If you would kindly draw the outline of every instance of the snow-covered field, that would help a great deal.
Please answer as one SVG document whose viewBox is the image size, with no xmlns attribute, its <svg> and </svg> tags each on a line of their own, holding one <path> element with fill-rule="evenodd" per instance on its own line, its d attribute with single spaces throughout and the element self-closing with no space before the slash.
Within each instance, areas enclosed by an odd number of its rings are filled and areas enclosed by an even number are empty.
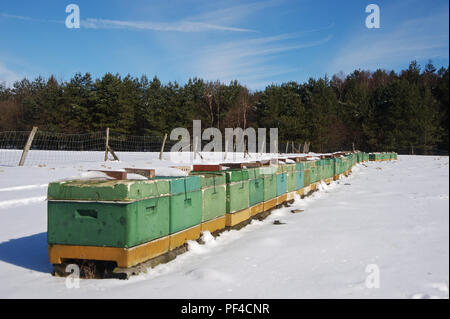
<svg viewBox="0 0 450 319">
<path fill-rule="evenodd" d="M 127 281 L 113 280 L 81 280 L 79 288 L 66 288 L 66 279 L 51 277 L 52 266 L 48 263 L 46 239 L 46 186 L 48 182 L 81 175 L 88 168 L 102 168 L 103 163 L 52 165 L 41 167 L 0 167 L 0 298 L 436 298 L 449 298 L 449 157 L 399 156 L 399 161 L 358 164 L 352 175 L 328 186 L 322 186 L 320 191 L 303 200 L 297 199 L 292 207 L 276 210 L 263 222 L 254 222 L 242 230 L 226 232 L 214 239 L 208 234 L 204 235 L 205 245 L 189 242 L 189 251 L 167 264 L 161 265 Z M 132 156 L 126 159 L 133 162 L 107 163 L 109 168 L 168 166 L 155 159 L 156 155 L 151 158 L 134 161 Z M 372 279 L 379 273 L 379 288 L 367 288 L 366 278 Z M 291 210 L 297 208 L 305 211 L 292 215 Z M 280 225 L 272 224 L 275 219 L 285 223 Z"/>
</svg>

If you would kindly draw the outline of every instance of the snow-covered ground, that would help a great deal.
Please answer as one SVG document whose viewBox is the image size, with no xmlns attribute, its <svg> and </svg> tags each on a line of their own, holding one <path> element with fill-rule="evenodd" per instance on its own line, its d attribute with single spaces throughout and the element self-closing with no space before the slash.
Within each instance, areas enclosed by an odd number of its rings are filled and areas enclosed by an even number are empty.
<svg viewBox="0 0 450 319">
<path fill-rule="evenodd" d="M 205 245 L 189 242 L 189 251 L 167 264 L 161 265 L 127 281 L 113 280 L 81 280 L 79 288 L 66 288 L 66 278 L 51 277 L 51 266 L 48 262 L 46 239 L 46 184 L 51 181 L 78 176 L 87 169 L 104 168 L 101 163 L 55 165 L 42 167 L 0 167 L 0 298 L 295 298 L 449 298 L 449 157 L 399 156 L 399 161 L 359 164 L 351 176 L 323 187 L 309 198 L 297 199 L 292 207 L 276 210 L 263 222 L 254 222 L 242 230 L 226 232 L 214 239 L 208 234 L 204 235 Z M 168 166 L 155 159 L 157 155 L 151 158 L 128 162 L 106 164 L 106 168 Z M 379 288 L 368 288 L 365 282 L 374 283 L 379 274 Z M 290 211 L 297 208 L 305 211 L 295 214 Z M 273 225 L 275 219 L 286 224 Z"/>
</svg>

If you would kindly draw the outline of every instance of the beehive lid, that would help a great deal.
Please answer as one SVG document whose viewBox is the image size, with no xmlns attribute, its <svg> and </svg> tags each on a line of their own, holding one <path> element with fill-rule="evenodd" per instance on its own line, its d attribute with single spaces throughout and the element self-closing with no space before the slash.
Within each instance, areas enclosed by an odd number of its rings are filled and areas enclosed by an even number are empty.
<svg viewBox="0 0 450 319">
<path fill-rule="evenodd" d="M 192 175 L 200 176 L 201 180 L 201 186 L 202 188 L 209 187 L 226 184 L 226 181 L 225 172 L 207 172 L 201 171 L 203 172 L 191 172 L 191 176 Z"/>
<path fill-rule="evenodd" d="M 156 197 L 169 194 L 169 184 L 167 181 L 145 180 L 116 180 L 94 179 L 88 180 L 75 180 L 56 182 L 50 183 L 48 189 L 48 200 L 76 200 L 99 201 L 130 201 Z"/>
<path fill-rule="evenodd" d="M 182 177 L 162 176 L 157 176 L 154 180 L 166 180 L 169 184 L 170 194 L 176 194 L 195 191 L 201 189 L 201 181 L 200 176 L 186 176 Z"/>
</svg>

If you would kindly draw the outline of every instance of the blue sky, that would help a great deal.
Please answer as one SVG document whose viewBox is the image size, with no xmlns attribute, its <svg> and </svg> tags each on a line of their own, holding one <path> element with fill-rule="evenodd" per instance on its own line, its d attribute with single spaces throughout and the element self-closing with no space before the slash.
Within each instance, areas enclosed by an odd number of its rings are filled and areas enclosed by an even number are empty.
<svg viewBox="0 0 450 319">
<path fill-rule="evenodd" d="M 2 0 L 0 4 L 0 82 L 10 83 L 24 77 L 48 76 L 54 74 L 59 80 L 67 80 L 77 72 L 89 72 L 96 78 L 108 72 L 138 76 L 145 74 L 150 77 L 157 75 L 163 82 L 176 81 L 182 84 L 194 76 L 226 82 L 235 79 L 253 89 L 263 89 L 267 84 L 291 81 L 305 81 L 309 78 L 343 72 L 347 74 L 355 69 L 374 70 L 378 68 L 399 70 L 406 67 L 415 58 L 423 66 L 430 58 L 438 68 L 449 64 L 449 1 L 395 0 L 384 1 L 374 0 L 360 1 L 312 0 L 240 1 L 188 0 L 72 1 L 50 0 L 44 1 Z M 80 7 L 81 29 L 67 29 L 64 22 L 67 16 L 65 9 L 71 2 Z M 373 3 L 380 7 L 381 29 L 369 29 L 365 27 L 366 6 Z"/>
</svg>

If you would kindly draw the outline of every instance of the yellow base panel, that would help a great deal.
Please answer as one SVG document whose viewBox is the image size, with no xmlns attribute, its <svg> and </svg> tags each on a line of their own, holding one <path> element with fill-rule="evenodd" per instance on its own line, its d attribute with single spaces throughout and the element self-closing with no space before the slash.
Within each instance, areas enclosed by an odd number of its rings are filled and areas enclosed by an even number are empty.
<svg viewBox="0 0 450 319">
<path fill-rule="evenodd" d="M 287 200 L 290 201 L 288 200 L 293 200 L 295 197 L 296 191 L 291 192 L 287 193 Z"/>
<path fill-rule="evenodd" d="M 303 188 L 304 194 L 305 195 L 307 195 L 311 190 L 311 185 L 309 185 Z"/>
<path fill-rule="evenodd" d="M 260 203 L 255 205 L 251 207 L 250 208 L 250 215 L 253 216 L 254 216 L 264 211 L 264 203 L 262 202 Z"/>
<path fill-rule="evenodd" d="M 314 183 L 310 185 L 310 191 L 313 191 L 317 189 L 317 183 Z"/>
<path fill-rule="evenodd" d="M 333 178 L 335 181 L 340 179 L 341 175 L 339 174 L 335 175 Z"/>
<path fill-rule="evenodd" d="M 327 184 L 330 184 L 333 180 L 333 178 L 329 178 L 325 180 L 326 185 Z"/>
<path fill-rule="evenodd" d="M 251 217 L 250 214 L 250 208 L 249 208 L 233 213 L 227 213 L 226 216 L 226 226 L 232 227 L 244 221 L 249 219 Z"/>
<path fill-rule="evenodd" d="M 286 202 L 287 200 L 287 194 L 283 194 L 277 197 L 277 205 L 280 205 Z"/>
<path fill-rule="evenodd" d="M 220 216 L 222 217 L 215 218 L 215 219 L 204 222 L 201 225 L 201 232 L 208 231 L 212 233 L 218 230 L 224 229 L 226 225 L 226 217 L 224 216 Z"/>
<path fill-rule="evenodd" d="M 190 228 L 176 233 L 168 236 L 170 240 L 169 243 L 169 250 L 171 250 L 181 246 L 187 242 L 189 240 L 195 240 L 199 238 L 200 236 L 201 228 L 201 224 Z"/>
<path fill-rule="evenodd" d="M 51 264 L 61 264 L 63 259 L 79 259 L 105 261 L 115 261 L 119 267 L 128 268 L 163 254 L 169 250 L 169 236 L 168 236 L 130 248 L 103 247 L 97 246 L 56 245 L 49 245 L 48 249 L 49 255 L 49 260 Z"/>
<path fill-rule="evenodd" d="M 277 198 L 273 198 L 273 199 L 267 201 L 263 203 L 264 207 L 264 211 L 270 210 L 271 209 L 277 206 Z"/>
<path fill-rule="evenodd" d="M 298 195 L 303 196 L 304 194 L 304 188 L 302 188 L 296 191 Z"/>
</svg>

